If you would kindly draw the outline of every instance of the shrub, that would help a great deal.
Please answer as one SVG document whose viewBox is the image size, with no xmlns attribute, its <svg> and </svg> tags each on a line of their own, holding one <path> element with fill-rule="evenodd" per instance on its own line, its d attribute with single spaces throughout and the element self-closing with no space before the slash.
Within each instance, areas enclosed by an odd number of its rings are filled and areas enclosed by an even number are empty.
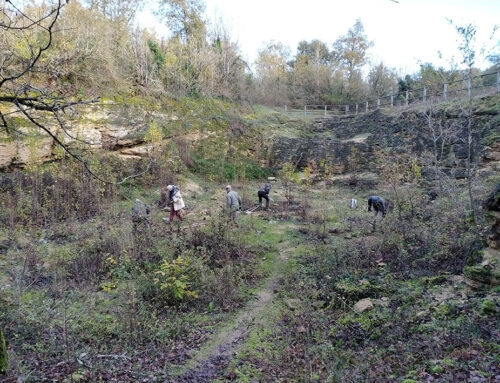
<svg viewBox="0 0 500 383">
<path fill-rule="evenodd" d="M 179 257 L 171 261 L 164 261 L 155 273 L 156 277 L 154 281 L 159 287 L 162 294 L 161 300 L 168 304 L 170 304 L 190 298 L 198 298 L 198 293 L 190 288 L 192 284 L 190 281 L 189 271 L 190 259 Z"/>
<path fill-rule="evenodd" d="M 481 304 L 480 309 L 481 314 L 492 315 L 496 313 L 496 305 L 494 301 L 487 299 L 485 299 Z"/>
<path fill-rule="evenodd" d="M 203 253 L 206 258 L 208 265 L 213 268 L 222 267 L 234 260 L 245 261 L 252 256 L 249 250 L 232 238 L 228 229 L 228 224 L 223 215 L 217 219 L 212 220 L 208 230 L 198 229 L 193 230 L 192 236 L 187 243 L 188 248 L 195 249 L 198 253 Z"/>
<path fill-rule="evenodd" d="M 209 159 L 197 156 L 194 160 L 194 170 L 210 179 L 222 181 L 227 180 L 232 180 L 236 178 L 251 180 L 252 179 L 259 179 L 266 178 L 271 174 L 271 170 L 267 168 L 263 168 L 252 162 L 251 160 L 243 159 L 232 162 L 230 162 L 224 159 Z"/>
</svg>

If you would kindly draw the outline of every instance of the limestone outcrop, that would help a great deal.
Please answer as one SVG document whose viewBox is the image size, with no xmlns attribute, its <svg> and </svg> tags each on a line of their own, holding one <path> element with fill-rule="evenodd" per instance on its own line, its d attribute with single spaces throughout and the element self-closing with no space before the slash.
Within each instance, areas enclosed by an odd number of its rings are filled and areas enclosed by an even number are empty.
<svg viewBox="0 0 500 383">
<path fill-rule="evenodd" d="M 500 284 L 500 184 L 498 184 L 495 189 L 486 200 L 483 206 L 487 211 L 487 216 L 491 224 L 491 231 L 487 238 L 488 247 L 484 249 L 481 263 L 473 266 L 466 266 L 464 272 L 468 284 L 475 288 L 480 288 L 485 285 L 491 285 L 495 286 Z"/>
<path fill-rule="evenodd" d="M 142 106 L 133 106 L 108 102 L 98 104 L 81 108 L 75 116 L 69 117 L 64 130 L 55 124 L 49 125 L 51 132 L 61 139 L 70 148 L 79 147 L 90 151 L 107 150 L 114 151 L 126 158 L 139 158 L 146 155 L 149 147 L 145 144 L 144 136 L 152 121 L 164 123 L 175 118 L 166 111 L 162 113 L 156 112 L 152 113 Z M 30 135 L 13 141 L 10 137 L 0 137 L 0 169 L 12 166 L 25 166 L 30 163 L 46 162 L 54 158 L 54 151 L 56 147 L 53 140 L 48 135 L 34 129 L 29 122 L 20 118 L 16 118 L 17 129 Z M 12 112 L 12 110 L 1 109 L 5 112 Z"/>
</svg>

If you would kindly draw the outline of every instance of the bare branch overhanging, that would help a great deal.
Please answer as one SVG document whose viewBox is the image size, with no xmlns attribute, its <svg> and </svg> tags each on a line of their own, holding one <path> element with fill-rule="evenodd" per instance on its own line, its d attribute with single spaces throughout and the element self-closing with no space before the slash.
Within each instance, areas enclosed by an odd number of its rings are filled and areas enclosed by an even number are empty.
<svg viewBox="0 0 500 383">
<path fill-rule="evenodd" d="M 111 181 L 104 179 L 91 169 L 89 164 L 83 157 L 72 150 L 52 131 L 34 115 L 33 111 L 49 112 L 53 117 L 58 127 L 65 135 L 74 140 L 90 146 L 97 145 L 74 136 L 69 132 L 60 113 L 77 106 L 99 102 L 99 97 L 87 100 L 78 99 L 70 100 L 63 97 L 53 96 L 42 90 L 30 85 L 31 75 L 35 70 L 35 66 L 40 60 L 44 52 L 52 46 L 56 23 L 61 14 L 61 10 L 69 1 L 58 0 L 54 7 L 44 15 L 37 19 L 28 15 L 10 0 L 4 0 L 10 9 L 2 8 L 1 16 L 4 20 L 0 22 L 0 29 L 20 39 L 24 39 L 27 43 L 29 52 L 29 58 L 17 57 L 23 65 L 19 68 L 12 64 L 12 68 L 7 68 L 15 56 L 14 52 L 5 52 L 0 63 L 0 102 L 16 106 L 15 112 L 0 113 L 0 126 L 8 135 L 15 133 L 23 136 L 23 133 L 9 124 L 5 116 L 12 113 L 20 113 L 35 127 L 46 134 L 72 158 L 81 163 L 90 176 L 106 184 L 120 185 L 133 178 L 141 176 L 149 171 L 154 160 L 150 152 L 148 163 L 144 170 L 126 177 L 118 181 Z M 39 28 L 47 34 L 47 40 L 39 46 L 30 43 L 25 33 L 35 28 Z M 25 80 L 24 84 L 16 84 L 20 80 Z M 44 24 L 48 21 L 48 26 Z"/>
</svg>

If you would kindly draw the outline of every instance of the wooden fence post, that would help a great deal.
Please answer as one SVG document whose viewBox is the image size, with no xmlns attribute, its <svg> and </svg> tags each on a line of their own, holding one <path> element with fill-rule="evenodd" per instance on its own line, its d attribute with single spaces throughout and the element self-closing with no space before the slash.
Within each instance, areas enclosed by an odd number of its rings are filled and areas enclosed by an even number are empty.
<svg viewBox="0 0 500 383">
<path fill-rule="evenodd" d="M 471 79 L 469 76 L 467 83 L 467 97 L 470 98 L 471 96 Z"/>
<path fill-rule="evenodd" d="M 326 118 L 327 112 L 327 105 L 325 105 L 324 108 L 324 115 Z"/>
<path fill-rule="evenodd" d="M 308 115 L 307 114 L 307 105 L 304 105 L 304 116 Z"/>
<path fill-rule="evenodd" d="M 349 105 L 346 105 L 345 108 L 345 114 L 348 115 L 349 111 Z"/>
<path fill-rule="evenodd" d="M 355 113 L 357 116 L 358 112 L 358 103 L 356 103 L 355 108 Z"/>
<path fill-rule="evenodd" d="M 380 108 L 380 99 L 377 99 L 377 109 Z"/>
<path fill-rule="evenodd" d="M 367 101 L 366 100 L 365 109 L 366 114 L 368 111 L 369 106 L 369 102 Z"/>
<path fill-rule="evenodd" d="M 446 102 L 447 99 L 447 83 L 444 83 L 443 86 L 443 97 Z"/>
<path fill-rule="evenodd" d="M 285 109 L 285 113 L 287 113 L 287 105 L 285 105 L 284 108 Z"/>
<path fill-rule="evenodd" d="M 409 92 L 410 91 L 406 90 L 405 95 L 405 100 L 407 106 L 409 103 Z"/>
<path fill-rule="evenodd" d="M 426 100 L 427 90 L 425 86 L 424 85 L 423 92 L 423 102 L 427 101 Z"/>
</svg>

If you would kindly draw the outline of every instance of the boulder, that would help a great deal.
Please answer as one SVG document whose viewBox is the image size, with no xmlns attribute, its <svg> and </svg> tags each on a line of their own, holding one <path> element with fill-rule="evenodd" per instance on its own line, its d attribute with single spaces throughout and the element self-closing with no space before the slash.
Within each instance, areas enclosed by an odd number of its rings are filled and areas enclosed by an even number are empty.
<svg viewBox="0 0 500 383">
<path fill-rule="evenodd" d="M 491 285 L 495 286 L 500 284 L 500 200 L 500 184 L 497 184 L 495 190 L 491 193 L 483 204 L 483 208 L 488 209 L 488 214 L 491 224 L 491 231 L 487 239 L 488 247 L 484 249 L 481 263 L 473 266 L 466 266 L 464 269 L 465 280 L 467 284 L 473 288 L 480 288 L 486 285 Z"/>
<path fill-rule="evenodd" d="M 149 152 L 151 150 L 151 146 L 149 145 L 137 145 L 139 146 L 129 147 L 120 150 L 119 153 L 123 155 L 134 156 L 146 156 Z"/>
<path fill-rule="evenodd" d="M 360 313 L 373 309 L 374 305 L 371 299 L 370 298 L 366 298 L 359 301 L 355 304 L 353 308 L 355 312 Z"/>
<path fill-rule="evenodd" d="M 390 301 L 388 297 L 382 297 L 382 298 L 375 300 L 374 303 L 379 306 L 388 308 L 390 304 Z"/>
<path fill-rule="evenodd" d="M 487 263 L 484 265 L 465 266 L 464 273 L 466 278 L 466 282 L 473 287 L 478 287 L 477 282 L 481 284 L 498 285 L 500 280 L 500 274 Z M 476 282 L 477 283 L 470 283 L 470 281 Z"/>
</svg>

